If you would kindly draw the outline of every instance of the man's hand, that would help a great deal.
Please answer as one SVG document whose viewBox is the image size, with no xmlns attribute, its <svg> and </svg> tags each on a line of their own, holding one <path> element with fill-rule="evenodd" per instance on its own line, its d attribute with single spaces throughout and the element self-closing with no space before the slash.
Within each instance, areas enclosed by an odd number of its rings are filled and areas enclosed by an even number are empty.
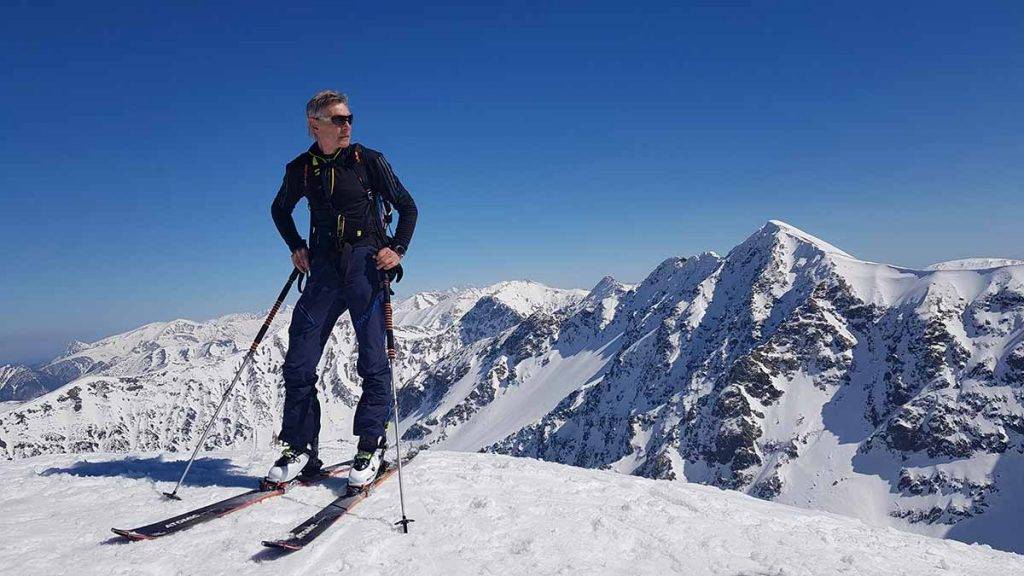
<svg viewBox="0 0 1024 576">
<path fill-rule="evenodd" d="M 399 264 L 401 257 L 399 254 L 390 248 L 385 247 L 378 251 L 376 255 L 376 264 L 378 269 L 386 270 L 390 270 Z"/>
<path fill-rule="evenodd" d="M 291 258 L 293 265 L 303 273 L 308 273 L 310 267 L 308 250 L 305 248 L 299 248 L 292 253 Z"/>
</svg>

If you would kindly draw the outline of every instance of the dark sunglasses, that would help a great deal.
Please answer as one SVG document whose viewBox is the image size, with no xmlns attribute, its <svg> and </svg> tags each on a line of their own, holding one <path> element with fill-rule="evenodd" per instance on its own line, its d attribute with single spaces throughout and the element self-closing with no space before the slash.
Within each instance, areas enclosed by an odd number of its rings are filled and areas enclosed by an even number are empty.
<svg viewBox="0 0 1024 576">
<path fill-rule="evenodd" d="M 335 115 L 325 119 L 328 120 L 333 124 L 340 127 L 347 123 L 351 126 L 354 121 L 354 114 L 348 115 Z"/>
</svg>

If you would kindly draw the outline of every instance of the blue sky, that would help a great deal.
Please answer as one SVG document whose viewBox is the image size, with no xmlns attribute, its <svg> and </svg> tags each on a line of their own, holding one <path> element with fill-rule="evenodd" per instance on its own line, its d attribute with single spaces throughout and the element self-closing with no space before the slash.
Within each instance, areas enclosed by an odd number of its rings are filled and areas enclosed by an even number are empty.
<svg viewBox="0 0 1024 576">
<path fill-rule="evenodd" d="M 862 258 L 910 266 L 969 256 L 1024 257 L 1024 153 L 1024 5 L 1017 3 L 757 3 L 724 7 L 669 3 L 580 3 L 493 5 L 307 2 L 287 6 L 249 2 L 217 7 L 40 3 L 0 8 L 0 45 L 5 61 L 0 80 L 0 240 L 4 246 L 0 362 L 51 358 L 72 337 L 88 341 L 149 322 L 184 317 L 196 319 L 268 308 L 290 270 L 287 252 L 268 215 L 285 163 L 308 146 L 302 107 L 313 91 L 330 86 L 351 95 L 355 140 L 383 151 L 420 206 L 421 217 L 399 293 L 525 278 L 563 287 L 590 287 L 606 274 L 635 283 L 666 257 L 714 250 L 724 253 L 771 218 L 783 219 Z M 304 203 L 295 212 L 304 231 Z"/>
</svg>

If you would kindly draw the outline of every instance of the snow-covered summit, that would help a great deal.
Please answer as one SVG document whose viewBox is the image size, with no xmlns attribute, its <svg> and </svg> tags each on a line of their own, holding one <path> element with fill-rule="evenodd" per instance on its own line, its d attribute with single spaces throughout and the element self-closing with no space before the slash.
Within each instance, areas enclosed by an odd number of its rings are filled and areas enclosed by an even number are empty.
<svg viewBox="0 0 1024 576">
<path fill-rule="evenodd" d="M 581 290 L 570 290 L 554 288 L 533 281 L 506 281 L 482 287 L 466 287 L 440 292 L 419 293 L 397 303 L 395 309 L 396 325 L 436 331 L 442 331 L 451 327 L 484 298 L 525 317 L 539 310 L 550 311 L 582 299 L 586 292 Z"/>
<path fill-rule="evenodd" d="M 589 295 L 593 295 L 602 296 L 607 293 L 614 290 L 624 285 L 611 276 L 604 276 L 590 291 Z"/>
<path fill-rule="evenodd" d="M 399 514 L 397 481 L 389 481 L 300 553 L 284 556 L 266 553 L 259 542 L 278 537 L 336 497 L 337 483 L 301 489 L 158 541 L 126 544 L 110 536 L 109 527 L 142 524 L 236 493 L 266 469 L 272 456 L 253 459 L 248 454 L 224 453 L 198 462 L 190 482 L 183 488 L 184 502 L 168 501 L 159 492 L 169 490 L 182 463 L 144 454 L 124 462 L 121 455 L 94 455 L 87 461 L 67 456 L 44 456 L 9 464 L 1 469 L 0 533 L 32 536 L 9 538 L 0 550 L 0 566 L 13 575 L 51 574 L 72 567 L 75 574 L 163 574 L 254 575 L 358 573 L 464 576 L 501 572 L 507 574 L 684 574 L 689 576 L 782 575 L 932 576 L 936 574 L 982 576 L 1024 574 L 1024 557 L 981 546 L 870 527 L 854 519 L 758 500 L 742 494 L 699 485 L 652 480 L 499 455 L 425 451 L 404 469 L 407 516 L 415 520 L 406 535 L 391 526 Z M 324 454 L 331 460 L 348 454 L 341 449 Z"/>
<path fill-rule="evenodd" d="M 1000 258 L 969 258 L 965 259 L 952 260 L 930 265 L 925 269 L 930 271 L 949 270 L 982 270 L 1010 266 L 1019 266 L 1024 265 L 1024 260 Z"/>
<path fill-rule="evenodd" d="M 536 311 L 538 307 L 550 312 L 586 297 L 587 291 L 575 289 L 555 289 L 536 282 L 525 280 L 500 282 L 484 289 L 488 296 L 497 300 L 508 306 L 520 314 L 527 316 Z"/>
<path fill-rule="evenodd" d="M 980 270 L 918 271 L 858 260 L 831 244 L 773 220 L 723 257 L 668 258 L 611 310 L 582 309 L 573 317 L 537 328 L 534 335 L 542 344 L 531 356 L 506 365 L 482 356 L 478 375 L 504 375 L 493 394 L 497 398 L 534 386 L 533 377 L 556 383 L 566 394 L 547 415 L 516 433 L 483 449 L 635 474 L 713 484 L 784 502 L 850 514 L 875 523 L 1023 550 L 1009 525 L 1024 509 L 1017 475 L 1024 469 L 1019 420 L 1024 369 L 1024 266 Z M 459 430 L 447 430 L 435 440 L 442 446 L 456 446 L 444 438 L 463 437 Z M 557 380 L 545 370 L 553 365 L 562 369 Z M 495 421 L 494 411 L 478 410 L 480 417 Z"/>
<path fill-rule="evenodd" d="M 91 344 L 77 340 L 73 340 L 67 344 L 61 356 L 70 356 L 78 353 L 91 347 Z"/>
<path fill-rule="evenodd" d="M 635 285 L 622 283 L 611 276 L 605 276 L 591 289 L 579 303 L 584 304 L 598 302 L 610 297 L 617 297 L 636 288 Z"/>
<path fill-rule="evenodd" d="M 773 220 L 768 221 L 752 238 L 757 238 L 762 241 L 769 238 L 778 240 L 782 239 L 799 242 L 811 245 L 827 253 L 848 258 L 854 258 L 853 256 L 829 243 L 780 220 Z"/>
</svg>

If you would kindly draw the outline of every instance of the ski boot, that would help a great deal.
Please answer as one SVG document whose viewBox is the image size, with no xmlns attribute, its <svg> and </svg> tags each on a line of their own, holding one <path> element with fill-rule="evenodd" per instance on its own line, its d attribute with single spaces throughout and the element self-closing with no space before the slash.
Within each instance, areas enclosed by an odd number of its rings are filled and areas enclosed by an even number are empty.
<svg viewBox="0 0 1024 576">
<path fill-rule="evenodd" d="M 309 452 L 297 450 L 286 444 L 281 456 L 260 483 L 260 489 L 274 489 L 306 473 L 309 468 L 314 474 L 319 472 L 319 466 L 322 466 L 322 462 Z"/>
<path fill-rule="evenodd" d="M 312 453 L 308 461 L 299 474 L 299 478 L 314 479 L 321 475 L 321 473 L 323 466 L 323 462 L 317 457 L 316 453 Z"/>
<path fill-rule="evenodd" d="M 299 474 L 299 478 L 313 479 L 321 475 L 321 471 L 324 463 L 318 458 L 318 439 L 316 439 L 310 443 L 307 452 L 309 455 L 309 460 L 302 469 Z"/>
<path fill-rule="evenodd" d="M 348 479 L 348 493 L 355 493 L 364 489 L 383 472 L 383 459 L 386 449 L 386 443 L 383 437 L 369 436 L 360 438 Z"/>
</svg>

